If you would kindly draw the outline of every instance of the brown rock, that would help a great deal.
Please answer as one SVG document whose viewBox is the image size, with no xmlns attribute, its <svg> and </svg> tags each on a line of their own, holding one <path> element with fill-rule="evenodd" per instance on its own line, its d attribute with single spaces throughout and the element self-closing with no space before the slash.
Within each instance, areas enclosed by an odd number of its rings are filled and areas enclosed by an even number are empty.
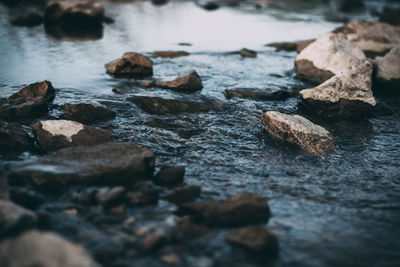
<svg viewBox="0 0 400 267">
<path fill-rule="evenodd" d="M 118 78 L 132 78 L 153 75 L 153 64 L 151 60 L 145 56 L 134 52 L 127 52 L 119 59 L 113 61 L 105 65 L 107 73 Z"/>
<path fill-rule="evenodd" d="M 189 186 L 184 186 L 176 188 L 171 192 L 167 194 L 164 198 L 168 201 L 177 205 L 192 201 L 199 196 L 201 192 L 201 188 L 200 186 L 192 185 L 187 185 Z"/>
<path fill-rule="evenodd" d="M 154 188 L 149 188 L 147 187 L 133 193 L 128 196 L 128 200 L 130 204 L 135 206 L 138 205 L 152 205 L 157 204 L 157 203 L 159 199 L 159 190 Z"/>
<path fill-rule="evenodd" d="M 96 196 L 98 203 L 102 204 L 104 206 L 111 206 L 118 203 L 124 199 L 126 190 L 125 189 L 125 188 L 121 186 L 116 186 L 118 187 L 106 188 L 105 188 L 99 191 Z"/>
<path fill-rule="evenodd" d="M 1 154 L 6 154 L 18 152 L 25 151 L 29 150 L 33 148 L 33 138 L 30 137 L 22 126 L 16 123 L 8 123 L 0 120 L 0 148 Z"/>
<path fill-rule="evenodd" d="M 249 49 L 244 48 L 239 51 L 236 53 L 243 57 L 254 58 L 258 57 L 257 56 L 257 52 Z"/>
<path fill-rule="evenodd" d="M 153 180 L 156 184 L 161 185 L 175 185 L 183 182 L 184 178 L 185 171 L 185 167 L 183 166 L 169 167 L 163 166 L 158 173 L 154 176 Z"/>
<path fill-rule="evenodd" d="M 169 89 L 178 91 L 186 93 L 189 93 L 201 90 L 203 87 L 201 79 L 197 72 L 195 70 L 191 70 L 191 71 L 170 81 L 167 81 L 157 80 L 155 84 L 156 86 Z"/>
<path fill-rule="evenodd" d="M 245 88 L 234 88 L 232 89 L 226 89 L 224 92 L 225 97 L 229 99 L 236 97 L 240 98 L 256 100 L 257 101 L 274 101 L 284 100 L 293 96 L 294 94 L 291 92 L 284 90 L 280 90 L 274 91 L 272 92 L 268 90 L 264 90 Z"/>
<path fill-rule="evenodd" d="M 178 57 L 187 56 L 189 55 L 189 53 L 185 51 L 156 51 L 152 53 L 153 58 L 154 57 L 169 58 L 174 58 Z"/>
<path fill-rule="evenodd" d="M 38 220 L 36 214 L 20 206 L 15 204 L 8 200 L 0 199 L 0 237 L 20 232 L 34 226 Z"/>
<path fill-rule="evenodd" d="M 63 106 L 63 115 L 66 119 L 75 121 L 83 123 L 91 123 L 99 120 L 115 118 L 116 114 L 115 112 L 109 109 L 104 106 L 99 104 L 79 103 L 68 103 Z"/>
</svg>

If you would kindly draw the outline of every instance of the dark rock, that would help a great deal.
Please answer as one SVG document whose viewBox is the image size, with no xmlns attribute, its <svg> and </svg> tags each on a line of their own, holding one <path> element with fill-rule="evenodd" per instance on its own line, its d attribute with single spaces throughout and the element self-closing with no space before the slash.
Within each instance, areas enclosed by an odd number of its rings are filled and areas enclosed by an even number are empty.
<svg viewBox="0 0 400 267">
<path fill-rule="evenodd" d="M 31 8 L 26 8 L 23 12 L 19 13 L 12 17 L 11 22 L 12 25 L 17 26 L 23 26 L 32 27 L 37 26 L 43 23 L 44 17 L 43 13 L 40 10 Z"/>
<path fill-rule="evenodd" d="M 399 92 L 400 80 L 400 43 L 398 46 L 394 47 L 383 57 L 378 57 L 374 60 L 377 66 L 376 69 L 376 76 L 378 81 L 380 85 L 385 86 L 383 87 L 393 89 Z"/>
<path fill-rule="evenodd" d="M 80 245 L 76 245 L 55 234 L 49 233 L 42 233 L 35 231 L 30 231 L 14 239 L 7 240 L 0 244 L 0 265 L 3 266 L 24 267 L 28 266 L 47 267 L 99 267 L 99 266 Z"/>
<path fill-rule="evenodd" d="M 90 252 L 97 261 L 102 263 L 104 267 L 105 266 L 109 266 L 119 258 L 124 252 L 125 247 L 122 240 L 120 236 L 116 235 L 115 236 L 105 235 L 96 231 L 95 233 L 90 235 L 91 234 L 87 234 L 81 237 L 84 241 L 85 246 Z"/>
<path fill-rule="evenodd" d="M 386 7 L 382 12 L 379 17 L 379 21 L 391 24 L 392 25 L 400 25 L 400 15 L 399 17 L 400 12 L 400 8 L 392 8 Z"/>
<path fill-rule="evenodd" d="M 5 153 L 6 154 L 20 152 L 29 150 L 33 148 L 33 139 L 27 133 L 22 126 L 16 123 L 8 123 L 0 120 L 0 148 L 1 154 Z"/>
<path fill-rule="evenodd" d="M 153 176 L 155 161 L 153 153 L 145 147 L 131 143 L 117 142 L 111 142 L 87 147 L 83 146 L 73 147 L 62 149 L 37 159 L 28 160 L 21 162 L 11 162 L 7 164 L 11 179 L 32 181 L 36 185 L 54 184 L 85 183 L 102 183 L 115 184 L 117 183 L 130 184 L 142 179 L 148 179 Z"/>
<path fill-rule="evenodd" d="M 52 151 L 73 146 L 87 146 L 94 145 L 111 141 L 111 135 L 109 131 L 98 128 L 87 126 L 77 122 L 65 120 L 49 120 L 45 121 L 36 122 L 32 127 L 37 141 L 42 148 L 47 151 Z"/>
<path fill-rule="evenodd" d="M 12 187 L 11 189 L 10 187 L 10 199 L 14 202 L 23 207 L 30 209 L 35 209 L 41 204 L 45 201 L 45 200 L 44 196 L 39 193 L 35 191 L 23 188 Z"/>
<path fill-rule="evenodd" d="M 257 52 L 249 49 L 244 48 L 239 51 L 236 53 L 243 57 L 254 58 L 258 57 L 257 56 Z"/>
<path fill-rule="evenodd" d="M 190 185 L 188 186 L 184 186 L 176 188 L 171 192 L 167 194 L 164 198 L 168 201 L 177 205 L 192 201 L 198 197 L 200 195 L 201 191 L 201 186 Z"/>
<path fill-rule="evenodd" d="M 183 46 L 192 46 L 192 44 L 191 43 L 181 42 L 179 43 L 178 44 L 178 45 Z"/>
<path fill-rule="evenodd" d="M 8 187 L 7 176 L 3 169 L 1 167 L 0 169 L 0 199 L 8 199 L 9 197 Z"/>
<path fill-rule="evenodd" d="M 124 187 L 120 186 L 116 186 L 118 187 L 106 188 L 105 188 L 99 191 L 96 196 L 98 203 L 102 204 L 104 206 L 108 206 L 106 207 L 113 206 L 119 203 L 124 199 L 126 191 Z"/>
<path fill-rule="evenodd" d="M 118 78 L 132 78 L 144 76 L 148 76 L 153 74 L 153 64 L 151 60 L 145 56 L 134 52 L 126 52 L 121 58 L 106 64 L 105 66 L 108 74 Z"/>
<path fill-rule="evenodd" d="M 18 233 L 36 225 L 38 219 L 35 213 L 34 213 L 7 200 L 0 199 L 0 237 L 13 234 Z"/>
<path fill-rule="evenodd" d="M 47 112 L 49 103 L 54 99 L 55 95 L 55 90 L 52 86 L 50 82 L 46 81 L 37 83 L 31 84 L 25 87 L 18 92 L 12 95 L 8 99 L 4 99 L 0 101 L 0 118 L 7 120 L 15 120 L 20 118 L 24 118 L 37 116 Z"/>
<path fill-rule="evenodd" d="M 177 77 L 174 79 L 170 81 L 166 81 L 158 80 L 156 82 L 156 86 L 173 90 L 179 91 L 185 93 L 189 93 L 201 90 L 203 86 L 201 79 L 197 72 L 194 70 L 192 70 L 187 73 Z"/>
<path fill-rule="evenodd" d="M 265 91 L 252 89 L 248 88 L 236 88 L 232 89 L 227 89 L 224 93 L 226 98 L 230 99 L 234 97 L 249 99 L 251 99 L 261 101 L 276 100 L 274 101 L 284 100 L 293 96 L 293 93 L 284 90 L 280 90 L 272 92 Z"/>
<path fill-rule="evenodd" d="M 134 82 L 132 83 L 136 86 L 144 88 L 150 88 L 155 86 L 155 80 L 137 80 L 133 81 Z"/>
<path fill-rule="evenodd" d="M 218 9 L 220 6 L 221 5 L 217 2 L 213 0 L 197 0 L 196 2 L 198 6 L 199 6 L 206 10 L 211 11 Z"/>
<path fill-rule="evenodd" d="M 265 46 L 271 47 L 275 47 L 276 49 L 276 51 L 295 51 L 298 53 L 299 53 L 310 44 L 316 40 L 314 39 L 309 39 L 311 40 L 307 40 L 296 42 L 277 42 L 268 44 Z"/>
<path fill-rule="evenodd" d="M 214 225 L 226 225 L 233 226 L 263 223 L 267 222 L 270 216 L 270 210 L 266 199 L 250 193 L 239 193 L 223 201 L 207 201 L 186 203 L 180 206 L 177 211 L 177 214 L 182 215 L 189 215 L 194 221 Z"/>
<path fill-rule="evenodd" d="M 157 204 L 157 203 L 159 199 L 159 190 L 154 188 L 146 187 L 145 187 L 136 192 L 132 193 L 133 194 L 128 195 L 128 200 L 130 204 L 135 206 L 140 205 L 152 205 Z"/>
<path fill-rule="evenodd" d="M 72 199 L 75 202 L 86 205 L 93 205 L 97 203 L 97 193 L 98 191 L 94 188 L 86 188 L 78 192 L 74 192 Z"/>
<path fill-rule="evenodd" d="M 269 111 L 264 114 L 262 118 L 262 123 L 265 129 L 274 137 L 288 143 L 294 144 L 311 153 L 317 155 L 334 150 L 335 144 L 333 137 L 327 130 L 320 126 L 315 124 L 303 117 L 298 115 L 290 115 L 281 113 L 274 111 Z"/>
<path fill-rule="evenodd" d="M 277 256 L 279 250 L 278 239 L 267 227 L 263 226 L 248 226 L 235 230 L 226 236 L 226 240 L 231 244 L 238 247 L 242 248 L 250 252 L 256 253 L 261 256 Z"/>
<path fill-rule="evenodd" d="M 364 7 L 364 4 L 362 0 L 331 0 L 332 5 L 338 10 L 344 12 L 350 12 L 356 9 Z"/>
<path fill-rule="evenodd" d="M 154 57 L 169 58 L 174 58 L 178 57 L 187 56 L 189 55 L 189 53 L 185 51 L 156 51 L 152 53 L 153 58 Z"/>
<path fill-rule="evenodd" d="M 187 240 L 191 241 L 196 238 L 206 233 L 209 229 L 203 225 L 197 224 L 190 220 L 190 217 L 186 216 L 177 222 L 173 229 L 173 236 L 176 240 L 183 241 Z"/>
<path fill-rule="evenodd" d="M 393 115 L 393 111 L 391 107 L 386 104 L 381 102 L 382 103 L 379 103 L 373 108 L 371 112 L 373 116 L 379 117 L 382 116 L 389 116 Z"/>
<path fill-rule="evenodd" d="M 44 25 L 46 34 L 55 39 L 65 41 L 87 41 L 98 40 L 103 37 L 103 29 L 102 25 L 95 27 L 67 27 L 59 24 L 45 23 Z"/>
<path fill-rule="evenodd" d="M 91 123 L 100 120 L 110 119 L 115 118 L 116 112 L 109 109 L 104 106 L 99 104 L 78 103 L 76 104 L 72 103 L 68 103 L 63 106 L 63 115 L 65 119 L 76 121 L 83 123 Z"/>
<path fill-rule="evenodd" d="M 146 237 L 143 243 L 143 249 L 146 251 L 153 251 L 157 249 L 158 249 L 170 241 L 170 236 L 164 231 L 160 230 L 153 233 Z"/>
<path fill-rule="evenodd" d="M 152 4 L 155 5 L 164 5 L 168 3 L 168 0 L 151 0 Z"/>
<path fill-rule="evenodd" d="M 158 173 L 154 176 L 153 180 L 155 184 L 162 185 L 175 185 L 183 182 L 184 178 L 185 171 L 185 167 L 184 166 L 180 166 L 172 167 L 163 166 Z"/>
</svg>

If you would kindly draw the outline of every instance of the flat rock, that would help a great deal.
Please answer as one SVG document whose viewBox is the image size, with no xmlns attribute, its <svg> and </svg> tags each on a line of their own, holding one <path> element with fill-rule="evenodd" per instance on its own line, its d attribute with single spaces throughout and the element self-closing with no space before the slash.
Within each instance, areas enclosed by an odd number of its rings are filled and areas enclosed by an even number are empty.
<svg viewBox="0 0 400 267">
<path fill-rule="evenodd" d="M 47 267 L 100 267 L 89 255 L 82 246 L 74 244 L 55 234 L 51 233 L 43 233 L 36 231 L 30 231 L 14 239 L 9 239 L 0 244 L 0 266 L 9 267 L 24 267 L 28 266 Z"/>
<path fill-rule="evenodd" d="M 319 84 L 327 80 L 335 75 L 339 74 L 347 70 L 352 66 L 356 64 L 361 60 L 366 60 L 366 57 L 361 49 L 348 41 L 345 35 L 341 33 L 329 33 L 322 36 L 312 43 L 299 53 L 295 60 L 295 67 L 294 69 L 298 76 L 308 80 Z"/>
<path fill-rule="evenodd" d="M 328 131 L 322 127 L 313 123 L 307 119 L 299 115 L 291 115 L 273 111 L 269 111 L 264 114 L 262 118 L 262 123 L 266 131 L 270 133 L 274 137 L 288 143 L 294 144 L 307 151 L 315 155 L 334 150 L 335 146 L 334 139 Z"/>
<path fill-rule="evenodd" d="M 245 58 L 247 57 L 250 58 L 256 58 L 257 56 L 257 52 L 246 48 L 243 48 L 237 52 L 236 53 Z"/>
<path fill-rule="evenodd" d="M 122 57 L 109 63 L 105 65 L 107 73 L 115 77 L 120 78 L 132 78 L 145 76 L 149 76 L 153 74 L 153 64 L 151 60 L 145 56 L 135 52 L 128 52 L 124 53 Z"/>
<path fill-rule="evenodd" d="M 184 178 L 185 171 L 185 167 L 183 166 L 177 166 L 173 167 L 163 166 L 158 173 L 154 176 L 153 180 L 155 184 L 162 185 L 175 185 L 183 182 Z"/>
<path fill-rule="evenodd" d="M 125 142 L 111 142 L 92 146 L 79 146 L 62 149 L 37 159 L 28 160 L 21 162 L 10 162 L 6 164 L 11 180 L 27 180 L 32 182 L 37 185 L 54 184 L 84 183 L 130 184 L 139 180 L 148 179 L 153 176 L 155 161 L 153 153 L 145 147 Z"/>
<path fill-rule="evenodd" d="M 192 70 L 187 73 L 180 76 L 170 81 L 157 80 L 155 84 L 157 86 L 163 88 L 165 88 L 178 91 L 185 93 L 190 93 L 201 90 L 203 86 L 201 79 L 199 75 L 195 70 Z"/>
<path fill-rule="evenodd" d="M 395 47 L 394 47 L 383 57 L 378 57 L 376 60 L 377 64 L 377 71 L 376 76 L 379 82 L 383 83 L 388 86 L 397 89 L 400 85 L 400 45 Z"/>
<path fill-rule="evenodd" d="M 153 58 L 154 57 L 169 58 L 175 58 L 184 56 L 188 56 L 189 54 L 188 52 L 184 51 L 156 51 L 152 53 Z"/>
<path fill-rule="evenodd" d="M 223 225 L 232 226 L 265 223 L 269 220 L 270 215 L 270 211 L 268 203 L 266 199 L 250 193 L 240 193 L 222 201 L 211 201 L 192 202 L 186 203 L 180 206 L 177 211 L 177 214 L 182 215 L 189 215 L 194 221 L 212 225 Z"/>
<path fill-rule="evenodd" d="M 0 199 L 0 237 L 12 234 L 17 233 L 26 229 L 34 226 L 38 219 L 36 214 L 8 200 Z"/>
<path fill-rule="evenodd" d="M 386 23 L 376 22 L 369 22 L 353 21 L 339 28 L 338 28 L 333 32 L 337 33 L 341 33 L 345 34 L 347 38 L 350 42 L 366 52 L 384 53 L 390 50 L 391 48 L 400 43 L 400 27 L 391 25 Z"/>
<path fill-rule="evenodd" d="M 107 108 L 103 105 L 96 103 L 97 104 L 87 103 L 68 103 L 63 106 L 63 117 L 66 119 L 75 121 L 83 123 L 91 123 L 96 121 L 110 119 L 115 118 L 116 114 L 117 113 Z"/>
<path fill-rule="evenodd" d="M 8 121 L 12 120 L 16 120 L 22 118 L 27 118 L 41 115 L 47 112 L 49 103 L 54 99 L 55 95 L 55 90 L 52 85 L 49 81 L 44 81 L 42 82 L 34 83 L 27 86 L 23 88 L 18 92 L 5 99 L 0 100 L 0 118 Z"/>
<path fill-rule="evenodd" d="M 277 50 L 275 51 L 287 51 L 292 52 L 290 51 L 295 51 L 298 53 L 299 53 L 310 44 L 316 40 L 314 39 L 309 39 L 311 40 L 307 40 L 296 42 L 278 42 L 270 43 L 264 46 L 273 47 Z"/>
<path fill-rule="evenodd" d="M 149 187 L 146 187 L 142 188 L 138 191 L 133 193 L 128 196 L 128 201 L 131 205 L 135 206 L 140 205 L 152 205 L 157 204 L 157 203 L 159 199 L 159 190 L 155 188 Z"/>
<path fill-rule="evenodd" d="M 107 142 L 111 141 L 111 135 L 109 131 L 89 126 L 86 126 L 78 122 L 67 120 L 48 120 L 42 121 L 36 123 L 32 126 L 36 139 L 41 147 L 45 150 L 50 151 L 72 146 L 88 146 Z"/>
<path fill-rule="evenodd" d="M 342 74 L 338 74 L 325 82 L 314 88 L 302 90 L 300 93 L 307 106 L 319 116 L 327 118 L 357 118 L 367 113 L 370 109 L 376 105 L 371 88 L 372 83 L 371 78 L 373 66 L 368 60 L 351 67 L 350 70 Z"/>
<path fill-rule="evenodd" d="M 229 99 L 236 97 L 239 98 L 250 99 L 258 101 L 270 101 L 270 100 L 274 101 L 284 100 L 293 96 L 293 93 L 283 90 L 279 90 L 271 92 L 271 91 L 247 88 L 235 88 L 231 89 L 226 89 L 224 92 L 225 97 Z"/>
<path fill-rule="evenodd" d="M 164 198 L 166 200 L 177 205 L 180 205 L 184 203 L 192 201 L 197 198 L 200 195 L 201 191 L 201 187 L 199 186 L 193 185 L 189 185 L 187 186 L 183 186 L 175 188 L 173 191 L 168 193 Z"/>
<path fill-rule="evenodd" d="M 233 231 L 225 237 L 228 242 L 233 245 L 241 248 L 250 252 L 256 253 L 262 256 L 277 256 L 279 250 L 278 241 L 277 237 L 266 227 L 261 225 L 259 226 L 249 226 L 238 229 Z"/>
<path fill-rule="evenodd" d="M 20 124 L 14 123 L 9 123 L 0 120 L 0 148 L 1 154 L 6 154 L 25 151 L 29 150 L 33 148 L 33 138 L 30 137 L 25 130 Z"/>
</svg>

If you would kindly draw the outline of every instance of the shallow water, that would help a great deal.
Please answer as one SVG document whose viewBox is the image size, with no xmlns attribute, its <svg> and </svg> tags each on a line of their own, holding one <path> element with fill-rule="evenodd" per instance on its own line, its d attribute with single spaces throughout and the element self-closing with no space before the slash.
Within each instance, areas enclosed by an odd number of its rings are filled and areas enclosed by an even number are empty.
<svg viewBox="0 0 400 267">
<path fill-rule="evenodd" d="M 273 215 L 268 225 L 278 237 L 281 249 L 279 258 L 270 264 L 274 266 L 400 266 L 400 260 L 400 135 L 400 99 L 378 96 L 378 102 L 386 103 L 393 111 L 393 115 L 380 117 L 372 116 L 363 121 L 329 123 L 314 120 L 329 129 L 336 140 L 338 148 L 335 152 L 320 158 L 314 158 L 297 149 L 278 144 L 263 132 L 260 120 L 262 114 L 269 109 L 297 114 L 298 97 L 282 101 L 259 102 L 240 99 L 226 100 L 222 92 L 227 88 L 242 87 L 270 90 L 309 86 L 296 79 L 292 69 L 296 53 L 276 52 L 263 44 L 278 41 L 292 41 L 314 38 L 341 25 L 325 21 L 324 16 L 331 9 L 321 4 L 293 5 L 290 10 L 274 9 L 255 10 L 250 4 L 238 8 L 222 8 L 213 12 L 204 11 L 190 2 L 173 2 L 163 6 L 153 6 L 150 2 L 118 3 L 105 2 L 107 14 L 115 19 L 115 23 L 105 26 L 102 38 L 95 40 L 58 40 L 46 35 L 42 26 L 31 28 L 16 28 L 9 25 L 7 8 L 0 6 L 0 97 L 6 97 L 26 84 L 46 79 L 50 80 L 57 89 L 55 104 L 47 117 L 60 118 L 59 105 L 72 101 L 99 101 L 118 112 L 117 118 L 95 125 L 110 129 L 116 139 L 145 145 L 157 154 L 157 166 L 182 164 L 187 166 L 185 178 L 188 183 L 201 185 L 203 192 L 200 199 L 222 199 L 237 192 L 250 191 L 268 198 Z M 128 51 L 147 53 L 156 50 L 184 50 L 191 52 L 190 56 L 173 59 L 153 59 L 155 76 L 164 77 L 195 69 L 202 77 L 204 88 L 201 92 L 187 95 L 165 90 L 136 88 L 130 81 L 111 78 L 105 74 L 104 64 Z M 137 94 L 189 99 L 207 99 L 221 102 L 228 108 L 224 111 L 199 114 L 149 115 L 125 99 L 129 96 Z M 213 231 L 195 243 L 203 249 L 188 254 L 184 264 L 194 266 L 208 266 L 210 257 L 216 266 L 238 266 L 265 265 L 251 260 L 242 253 L 232 249 L 222 241 L 227 229 Z M 158 207 L 140 214 L 134 210 L 128 211 L 136 216 L 150 217 L 152 221 L 163 221 L 169 218 L 172 205 L 162 202 Z M 254 59 L 227 54 L 244 47 L 256 50 L 259 56 Z M 156 265 L 155 259 L 138 257 L 135 266 Z M 112 88 L 123 90 L 125 94 L 113 94 Z M 372 19 L 368 14 L 360 13 L 361 18 Z M 182 42 L 192 43 L 192 46 L 178 46 Z M 53 228 L 68 236 L 65 229 Z M 376 1 L 369 1 L 370 6 L 379 6 Z M 91 228 L 95 223 L 88 221 Z"/>
</svg>

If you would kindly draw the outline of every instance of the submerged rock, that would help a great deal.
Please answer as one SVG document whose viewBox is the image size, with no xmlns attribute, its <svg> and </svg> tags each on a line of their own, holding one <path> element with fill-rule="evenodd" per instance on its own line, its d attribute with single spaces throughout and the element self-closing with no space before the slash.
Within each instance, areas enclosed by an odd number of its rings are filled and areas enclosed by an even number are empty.
<svg viewBox="0 0 400 267">
<path fill-rule="evenodd" d="M 151 60 L 145 56 L 135 52 L 128 52 L 124 53 L 122 57 L 109 63 L 105 65 L 107 73 L 118 78 L 132 78 L 144 76 L 148 76 L 153 74 L 153 64 Z"/>
<path fill-rule="evenodd" d="M 294 144 L 307 151 L 315 155 L 317 155 L 334 150 L 335 146 L 334 140 L 330 133 L 327 130 L 320 126 L 315 124 L 303 117 L 298 115 L 289 115 L 274 111 L 269 111 L 264 114 L 262 118 L 262 123 L 265 129 L 274 137 L 288 143 Z"/>
<path fill-rule="evenodd" d="M 34 159 L 21 162 L 13 162 L 6 164 L 12 181 L 13 180 L 27 180 L 32 182 L 37 185 L 54 184 L 85 183 L 130 184 L 142 179 L 148 179 L 152 176 L 154 171 L 155 159 L 153 153 L 143 146 L 122 142 L 112 142 L 91 146 L 79 146 L 62 149 L 37 159 Z"/>
<path fill-rule="evenodd" d="M 154 57 L 169 58 L 175 58 L 184 56 L 188 56 L 189 54 L 188 52 L 184 51 L 156 51 L 152 53 L 153 58 Z"/>
<path fill-rule="evenodd" d="M 177 205 L 188 202 L 192 201 L 197 198 L 200 195 L 201 191 L 201 187 L 199 186 L 193 185 L 189 185 L 187 186 L 183 186 L 176 188 L 171 192 L 167 194 L 164 198 L 166 200 Z"/>
<path fill-rule="evenodd" d="M 196 4 L 206 10 L 212 11 L 218 9 L 220 6 L 219 2 L 218 2 L 214 0 L 195 0 Z"/>
<path fill-rule="evenodd" d="M 233 89 L 227 89 L 224 93 L 226 98 L 230 99 L 235 97 L 247 99 L 251 99 L 261 101 L 275 100 L 279 101 L 280 100 L 284 100 L 293 96 L 293 93 L 284 90 L 280 90 L 272 92 L 264 91 L 255 89 L 245 88 L 235 88 Z"/>
<path fill-rule="evenodd" d="M 277 256 L 279 251 L 278 240 L 276 236 L 266 227 L 261 225 L 259 226 L 250 226 L 241 228 L 233 231 L 225 237 L 228 242 L 233 245 L 244 249 L 250 252 L 256 253 L 262 256 Z"/>
<path fill-rule="evenodd" d="M 32 126 L 36 139 L 41 147 L 45 150 L 50 151 L 72 146 L 88 146 L 107 142 L 111 141 L 111 134 L 109 131 L 89 126 L 86 126 L 78 122 L 67 120 L 48 120 L 42 121 L 36 123 Z"/>
<path fill-rule="evenodd" d="M 0 244 L 0 266 L 24 267 L 28 266 L 47 267 L 99 267 L 99 266 L 80 245 L 76 245 L 55 234 L 49 233 L 43 233 L 36 231 L 30 231 L 16 238 L 7 240 Z"/>
<path fill-rule="evenodd" d="M 340 11 L 345 12 L 350 12 L 355 9 L 364 7 L 364 5 L 363 0 L 330 0 L 330 1 L 335 8 Z"/>
<path fill-rule="evenodd" d="M 298 53 L 299 53 L 310 44 L 316 40 L 314 39 L 309 39 L 311 40 L 307 40 L 296 42 L 276 42 L 267 44 L 266 46 L 276 48 L 276 51 L 295 51 Z"/>
<path fill-rule="evenodd" d="M 377 76 L 378 81 L 384 85 L 397 90 L 400 85 L 400 43 L 399 45 L 391 49 L 389 53 L 388 53 L 383 57 L 379 57 L 376 59 L 377 67 L 376 78 Z"/>
<path fill-rule="evenodd" d="M 349 42 L 343 34 L 328 33 L 322 36 L 302 50 L 295 60 L 295 67 L 294 69 L 298 76 L 316 83 L 321 83 L 338 74 L 349 69 L 352 66 L 356 64 L 361 60 L 367 60 L 362 50 L 353 44 Z"/>
<path fill-rule="evenodd" d="M 370 109 L 376 105 L 371 88 L 372 83 L 371 78 L 373 66 L 369 61 L 365 61 L 365 62 L 352 66 L 349 71 L 335 76 L 316 87 L 309 89 L 302 90 L 300 93 L 307 106 L 309 106 L 317 115 L 328 118 L 357 118 L 367 113 Z"/>
<path fill-rule="evenodd" d="M 265 223 L 269 220 L 270 215 L 270 211 L 268 203 L 266 199 L 250 193 L 239 193 L 223 201 L 207 201 L 186 203 L 180 206 L 176 212 L 180 215 L 188 215 L 195 221 L 213 225 L 228 225 L 232 226 L 239 225 L 243 225 Z"/>
<path fill-rule="evenodd" d="M 236 53 L 243 57 L 254 58 L 258 57 L 257 56 L 257 52 L 249 49 L 244 48 L 242 49 L 237 52 Z"/>
<path fill-rule="evenodd" d="M 5 154 L 9 155 L 11 153 L 16 153 L 29 150 L 33 148 L 33 138 L 30 137 L 25 130 L 20 124 L 14 123 L 9 123 L 0 120 L 0 154 Z"/>
<path fill-rule="evenodd" d="M 54 99 L 55 95 L 55 90 L 52 85 L 49 81 L 44 81 L 42 82 L 34 83 L 27 86 L 22 89 L 18 92 L 12 95 L 6 99 L 0 100 L 0 118 L 8 121 L 17 119 L 37 116 L 47 112 L 49 103 Z"/>
<path fill-rule="evenodd" d="M 192 70 L 174 79 L 175 80 L 167 81 L 157 80 L 155 84 L 156 86 L 173 90 L 179 91 L 185 93 L 189 93 L 201 90 L 203 86 L 201 79 L 199 75 L 195 70 Z"/>
<path fill-rule="evenodd" d="M 154 176 L 153 180 L 155 184 L 162 185 L 175 185 L 183 182 L 184 178 L 185 170 L 185 166 L 167 167 L 163 166 L 158 173 Z"/>
<path fill-rule="evenodd" d="M 120 186 L 116 186 L 118 187 L 106 188 L 105 188 L 99 191 L 96 196 L 97 201 L 104 206 L 108 207 L 120 203 L 124 199 L 126 191 L 124 187 Z"/>
<path fill-rule="evenodd" d="M 144 187 L 138 191 L 128 195 L 128 200 L 130 204 L 135 206 L 140 205 L 150 205 L 157 204 L 157 203 L 159 199 L 159 190 L 155 188 L 149 187 Z"/>
<path fill-rule="evenodd" d="M 8 235 L 14 234 L 27 229 L 31 227 L 35 226 L 38 219 L 36 214 L 20 206 L 15 204 L 8 200 L 4 200 L 0 199 L 0 237 Z M 5 266 L 3 265 L 0 264 L 0 266 Z"/>
<path fill-rule="evenodd" d="M 63 115 L 65 119 L 76 121 L 83 123 L 91 123 L 99 120 L 115 118 L 116 114 L 117 113 L 105 107 L 104 105 L 88 103 L 68 103 L 63 106 Z"/>
</svg>

